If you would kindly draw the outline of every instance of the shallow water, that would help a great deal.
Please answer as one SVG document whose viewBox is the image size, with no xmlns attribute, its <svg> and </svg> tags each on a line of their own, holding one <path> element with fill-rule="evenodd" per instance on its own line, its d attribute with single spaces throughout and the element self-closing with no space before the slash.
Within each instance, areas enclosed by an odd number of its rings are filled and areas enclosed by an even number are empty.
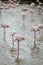
<svg viewBox="0 0 43 65">
<path fill-rule="evenodd" d="M 31 13 L 29 13 L 29 4 L 28 7 L 27 11 L 25 11 L 26 15 L 24 22 L 22 19 L 22 15 L 21 17 L 22 10 L 23 8 L 27 8 L 27 5 L 21 5 L 17 8 L 13 9 L 14 8 L 10 8 L 7 10 L 3 10 L 5 9 L 1 10 L 0 17 L 0 24 L 4 24 L 4 23 L 9 25 L 10 26 L 7 30 L 6 28 L 6 43 L 4 42 L 3 37 L 3 28 L 0 27 L 0 65 L 23 65 L 23 64 L 26 65 L 43 65 L 43 42 L 38 41 L 36 42 L 39 48 L 40 48 L 37 52 L 37 48 L 36 51 L 32 51 L 31 48 L 33 44 L 33 35 L 34 37 L 33 32 L 30 31 L 31 23 L 35 25 L 37 25 L 39 22 L 40 24 L 41 18 L 39 14 L 39 10 L 35 7 L 34 9 L 34 13 L 32 19 L 33 17 L 34 21 L 31 21 Z M 20 43 L 20 56 L 19 56 L 21 60 L 18 64 L 15 63 L 15 60 L 17 56 L 17 51 L 12 53 L 11 51 L 10 53 L 10 49 L 12 46 L 12 39 L 11 34 L 14 32 L 16 31 L 21 34 L 25 37 L 26 37 L 26 40 L 21 42 Z M 17 50 L 17 42 L 15 42 L 15 46 L 14 46 Z M 5 47 L 3 50 L 2 45 L 6 46 Z M 39 35 L 37 32 L 37 37 L 38 39 Z M 23 24 L 24 24 L 24 25 L 23 26 Z"/>
</svg>

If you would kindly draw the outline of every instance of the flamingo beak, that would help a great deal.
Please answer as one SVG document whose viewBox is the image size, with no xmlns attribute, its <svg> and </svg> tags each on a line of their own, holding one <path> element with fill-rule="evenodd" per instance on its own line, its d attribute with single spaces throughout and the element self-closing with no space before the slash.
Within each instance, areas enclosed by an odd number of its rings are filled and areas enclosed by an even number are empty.
<svg viewBox="0 0 43 65">
<path fill-rule="evenodd" d="M 26 38 L 23 38 L 23 40 L 26 40 Z"/>
</svg>

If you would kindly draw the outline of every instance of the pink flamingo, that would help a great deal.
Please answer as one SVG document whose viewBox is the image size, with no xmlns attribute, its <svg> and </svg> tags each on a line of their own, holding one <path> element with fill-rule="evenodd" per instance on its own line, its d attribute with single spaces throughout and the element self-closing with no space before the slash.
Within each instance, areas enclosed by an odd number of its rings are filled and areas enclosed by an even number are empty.
<svg viewBox="0 0 43 65">
<path fill-rule="evenodd" d="M 43 23 L 43 8 L 42 11 L 41 16 L 41 20 Z"/>
<path fill-rule="evenodd" d="M 23 12 L 21 13 L 23 24 L 24 27 L 25 23 L 24 21 L 26 16 L 25 12 Z"/>
<path fill-rule="evenodd" d="M 13 1 L 11 0 L 9 0 L 9 3 L 13 4 Z"/>
<path fill-rule="evenodd" d="M 43 8 L 39 5 L 36 7 L 40 10 L 38 11 L 40 16 L 41 13 L 41 8 Z"/>
<path fill-rule="evenodd" d="M 12 8 L 16 8 L 16 7 L 13 3 L 11 6 Z"/>
<path fill-rule="evenodd" d="M 13 44 L 14 47 L 14 43 L 15 42 L 17 41 L 18 43 L 18 52 L 16 62 L 19 62 L 19 47 L 20 47 L 19 43 L 24 40 L 25 40 L 25 38 L 19 34 L 15 32 L 15 34 L 14 32 L 12 36 L 15 36 L 13 37 L 14 39 L 12 41 L 15 41 L 11 43 Z"/>
<path fill-rule="evenodd" d="M 40 29 L 41 30 L 43 28 L 43 24 L 41 23 L 39 23 L 38 26 Z M 41 13 L 41 16 L 42 20 L 40 21 L 43 21 L 43 13 Z M 40 31 L 38 32 L 42 33 Z"/>
<path fill-rule="evenodd" d="M 34 9 L 35 3 L 31 3 L 30 8 L 33 9 Z"/>
<path fill-rule="evenodd" d="M 35 32 L 34 33 L 34 47 L 32 48 L 36 48 L 36 32 L 40 30 L 39 29 L 38 26 L 32 26 L 31 31 Z"/>
<path fill-rule="evenodd" d="M 41 35 L 41 37 L 38 39 L 41 40 L 42 39 L 42 35 L 41 32 L 42 34 L 41 29 L 43 29 L 43 24 L 39 23 L 41 24 L 38 24 L 39 30 L 39 35 Z"/>
<path fill-rule="evenodd" d="M 31 22 L 34 21 L 33 16 L 34 10 L 32 9 L 30 9 L 31 17 Z"/>
<path fill-rule="evenodd" d="M 31 3 L 29 11 L 30 11 L 31 15 L 31 21 L 33 21 L 33 17 L 34 9 L 35 4 L 33 3 Z"/>
<path fill-rule="evenodd" d="M 25 12 L 22 12 L 21 14 L 23 22 L 25 20 L 25 16 L 26 16 Z"/>
<path fill-rule="evenodd" d="M 39 4 L 39 0 L 35 0 L 37 1 L 37 4 Z"/>
<path fill-rule="evenodd" d="M 14 39 L 15 31 L 12 35 L 12 44 L 14 48 Z"/>
<path fill-rule="evenodd" d="M 9 28 L 9 25 L 3 24 L 1 24 L 1 27 L 4 28 L 4 40 L 5 42 L 6 34 L 6 28 Z"/>
<path fill-rule="evenodd" d="M 2 5 L 2 1 L 0 1 L 0 15 L 1 13 L 2 8 L 3 9 Z"/>
<path fill-rule="evenodd" d="M 42 2 L 39 2 L 39 5 L 42 5 Z"/>
</svg>

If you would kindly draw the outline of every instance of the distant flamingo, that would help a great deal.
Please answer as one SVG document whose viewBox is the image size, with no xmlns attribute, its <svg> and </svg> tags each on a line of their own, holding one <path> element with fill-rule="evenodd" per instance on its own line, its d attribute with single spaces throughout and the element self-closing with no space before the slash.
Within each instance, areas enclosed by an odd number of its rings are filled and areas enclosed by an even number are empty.
<svg viewBox="0 0 43 65">
<path fill-rule="evenodd" d="M 19 46 L 20 48 L 19 43 L 24 40 L 25 40 L 25 38 L 19 34 L 15 32 L 12 36 L 14 35 L 14 41 L 15 43 L 17 40 L 18 44 L 18 52 L 16 62 L 19 62 Z M 14 47 L 14 42 L 13 44 Z"/>
<path fill-rule="evenodd" d="M 13 4 L 13 1 L 11 0 L 9 0 L 9 3 Z"/>
<path fill-rule="evenodd" d="M 31 3 L 30 6 L 31 9 L 34 9 L 35 3 Z"/>
<path fill-rule="evenodd" d="M 6 34 L 6 28 L 9 28 L 9 25 L 5 24 L 1 24 L 1 27 L 4 28 L 4 40 L 5 42 Z"/>
<path fill-rule="evenodd" d="M 34 17 L 34 10 L 30 8 L 30 11 L 29 9 L 31 16 L 31 22 L 35 21 L 34 20 L 33 15 Z"/>
<path fill-rule="evenodd" d="M 43 11 L 42 11 L 42 13 L 41 13 L 41 21 L 43 22 Z M 42 9 L 43 10 L 43 9 Z"/>
<path fill-rule="evenodd" d="M 36 0 L 38 6 L 39 3 L 39 0 Z"/>
<path fill-rule="evenodd" d="M 40 33 L 42 33 L 41 29 L 43 29 L 43 24 L 39 23 L 41 24 L 38 24 L 39 30 L 40 39 L 39 40 L 43 39 L 42 38 L 42 34 Z"/>
<path fill-rule="evenodd" d="M 0 16 L 1 14 L 1 10 L 3 9 L 2 5 L 2 1 L 0 1 Z"/>
<path fill-rule="evenodd" d="M 25 12 L 22 12 L 21 15 L 23 23 L 23 27 L 25 24 L 25 22 L 24 21 L 26 16 Z"/>
<path fill-rule="evenodd" d="M 43 27 L 43 23 L 40 23 L 39 22 L 38 26 L 40 29 L 41 30 Z M 43 13 L 41 13 L 41 21 L 43 22 Z M 38 32 L 42 33 L 40 31 Z"/>
<path fill-rule="evenodd" d="M 34 33 L 34 47 L 32 48 L 36 48 L 36 32 L 40 30 L 39 29 L 38 26 L 32 26 L 31 31 L 35 32 Z"/>
<path fill-rule="evenodd" d="M 40 16 L 41 13 L 41 8 L 42 8 L 39 4 L 37 7 L 39 11 L 38 10 Z"/>
<path fill-rule="evenodd" d="M 33 17 L 34 9 L 35 4 L 33 3 L 31 3 L 29 10 L 31 14 L 32 18 Z"/>
<path fill-rule="evenodd" d="M 22 12 L 21 14 L 23 22 L 25 20 L 25 16 L 26 16 L 25 12 Z"/>
<path fill-rule="evenodd" d="M 15 32 L 13 32 L 12 35 L 12 44 L 14 48 L 14 38 Z"/>
<path fill-rule="evenodd" d="M 11 7 L 12 8 L 16 8 L 16 5 L 12 4 Z"/>
<path fill-rule="evenodd" d="M 42 2 L 39 2 L 40 7 L 42 4 Z"/>
</svg>

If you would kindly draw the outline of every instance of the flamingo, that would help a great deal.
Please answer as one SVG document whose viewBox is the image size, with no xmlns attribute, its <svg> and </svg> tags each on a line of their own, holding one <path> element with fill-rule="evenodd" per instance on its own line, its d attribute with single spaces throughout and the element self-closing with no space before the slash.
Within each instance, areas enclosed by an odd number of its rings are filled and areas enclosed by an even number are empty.
<svg viewBox="0 0 43 65">
<path fill-rule="evenodd" d="M 41 13 L 41 8 L 42 8 L 39 4 L 37 7 L 39 11 L 38 10 L 40 16 Z"/>
<path fill-rule="evenodd" d="M 9 28 L 9 25 L 5 24 L 1 24 L 1 26 L 4 30 L 4 40 L 5 42 L 6 34 L 6 28 Z"/>
<path fill-rule="evenodd" d="M 33 3 L 31 3 L 29 11 L 30 11 L 31 15 L 31 18 L 33 22 L 33 18 L 34 8 L 35 4 Z"/>
<path fill-rule="evenodd" d="M 40 7 L 42 4 L 40 1 L 39 3 Z"/>
<path fill-rule="evenodd" d="M 2 5 L 2 1 L 0 1 L 0 15 L 1 13 L 2 8 L 3 9 Z"/>
<path fill-rule="evenodd" d="M 25 16 L 26 16 L 25 12 L 22 12 L 21 14 L 23 22 L 25 20 Z"/>
<path fill-rule="evenodd" d="M 43 11 L 41 14 L 41 20 L 43 23 Z"/>
<path fill-rule="evenodd" d="M 11 8 L 15 8 L 17 7 L 13 4 L 12 3 Z"/>
<path fill-rule="evenodd" d="M 43 29 L 43 24 L 39 23 L 41 24 L 38 24 L 39 30 L 39 35 L 41 35 L 41 37 L 38 39 L 41 40 L 42 39 L 41 29 Z"/>
<path fill-rule="evenodd" d="M 35 0 L 37 1 L 37 4 L 39 4 L 39 0 Z"/>
<path fill-rule="evenodd" d="M 31 22 L 35 20 L 33 18 L 34 10 L 33 9 L 30 9 L 31 17 Z"/>
<path fill-rule="evenodd" d="M 12 35 L 12 44 L 14 48 L 14 38 L 15 32 L 13 32 Z"/>
<path fill-rule="evenodd" d="M 19 43 L 24 40 L 25 40 L 25 37 L 24 37 L 16 32 L 14 32 L 12 36 L 15 36 L 12 38 L 15 38 L 11 41 L 14 41 L 14 42 L 12 43 L 14 47 L 14 43 L 15 42 L 17 41 L 18 43 L 18 52 L 16 62 L 19 62 L 19 46 L 20 48 Z"/>
<path fill-rule="evenodd" d="M 43 24 L 41 23 L 39 23 L 38 26 L 40 29 L 41 30 L 43 28 Z M 43 13 L 41 13 L 41 16 L 43 22 Z M 38 32 L 41 33 L 40 31 Z"/>
<path fill-rule="evenodd" d="M 25 24 L 25 22 L 24 21 L 26 16 L 25 12 L 22 12 L 21 15 L 23 23 L 23 27 Z"/>
<path fill-rule="evenodd" d="M 34 47 L 32 48 L 36 48 L 36 32 L 39 31 L 39 27 L 37 26 L 32 26 L 31 31 L 35 32 L 34 33 Z"/>
<path fill-rule="evenodd" d="M 35 3 L 31 3 L 30 8 L 33 9 L 34 9 Z"/>
<path fill-rule="evenodd" d="M 9 3 L 13 4 L 13 1 L 11 0 L 9 0 Z"/>
</svg>

